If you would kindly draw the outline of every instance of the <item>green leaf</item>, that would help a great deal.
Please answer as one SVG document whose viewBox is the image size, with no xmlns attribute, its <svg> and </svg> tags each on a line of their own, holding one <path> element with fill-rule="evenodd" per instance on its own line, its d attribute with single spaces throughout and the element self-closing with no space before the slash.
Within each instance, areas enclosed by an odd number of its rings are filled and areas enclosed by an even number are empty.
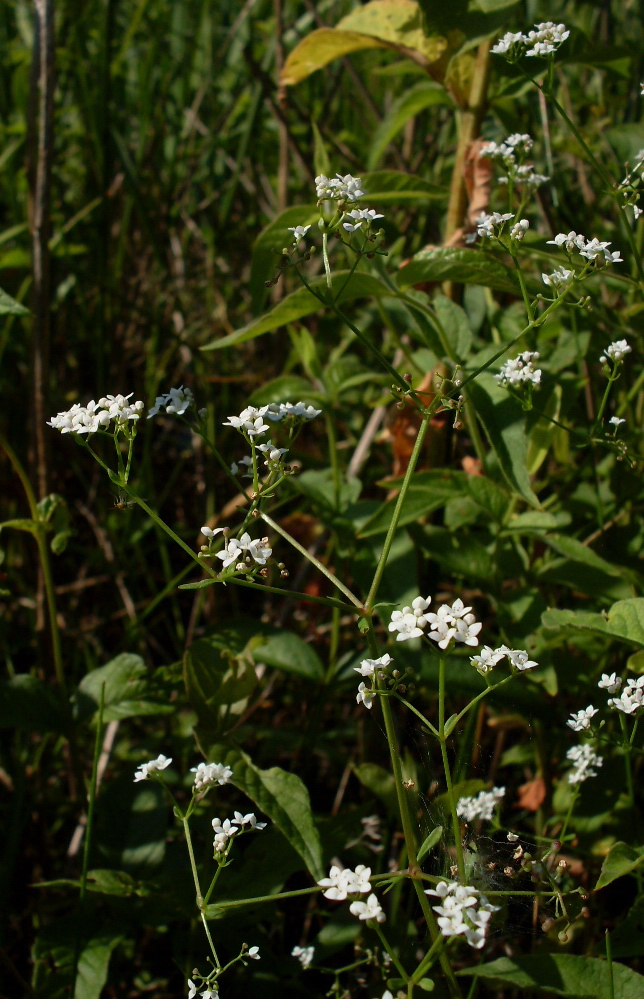
<svg viewBox="0 0 644 999">
<path fill-rule="evenodd" d="M 482 543 L 473 535 L 463 532 L 453 532 L 446 528 L 433 525 L 428 525 L 423 528 L 420 543 L 423 549 L 447 571 L 468 579 L 489 580 L 493 574 L 492 558 Z"/>
<path fill-rule="evenodd" d="M 402 289 L 425 282 L 441 283 L 445 281 L 451 281 L 461 284 L 472 284 L 485 286 L 497 291 L 520 295 L 520 286 L 512 270 L 493 256 L 480 249 L 455 247 L 436 247 L 421 250 L 413 256 L 408 264 L 400 269 L 396 277 L 396 284 Z"/>
<path fill-rule="evenodd" d="M 28 315 L 30 314 L 28 309 L 1 289 L 0 290 L 0 315 Z"/>
<path fill-rule="evenodd" d="M 174 710 L 171 705 L 153 700 L 150 695 L 147 669 L 141 657 L 135 654 L 123 653 L 105 665 L 94 670 L 85 676 L 79 685 L 79 693 L 94 702 L 93 707 L 97 707 L 101 697 L 101 688 L 105 685 L 103 721 L 120 720 L 124 718 L 165 713 L 170 713 Z"/>
<path fill-rule="evenodd" d="M 353 771 L 360 782 L 384 803 L 391 816 L 399 816 L 398 799 L 393 775 L 388 771 L 378 765 L 369 763 L 352 766 Z"/>
<path fill-rule="evenodd" d="M 550 534 L 544 537 L 544 542 L 560 554 L 572 560 L 594 568 L 613 576 L 622 577 L 624 572 L 624 566 L 619 567 L 610 563 L 594 552 L 591 548 L 572 536 L 557 534 Z"/>
<path fill-rule="evenodd" d="M 532 489 L 526 464 L 527 452 L 527 440 L 525 430 L 525 415 L 517 401 L 510 396 L 488 372 L 482 372 L 476 379 L 469 383 L 467 390 L 508 483 L 530 506 L 539 507 L 539 501 Z"/>
<path fill-rule="evenodd" d="M 465 473 L 442 469 L 437 469 L 418 473 L 413 476 L 402 506 L 401 514 L 398 524 L 399 528 L 416 520 L 445 505 L 449 500 L 462 493 L 467 486 L 467 477 Z M 388 500 L 367 520 L 358 533 L 358 537 L 363 538 L 387 532 L 397 501 L 397 496 Z M 384 483 L 388 488 L 395 488 L 401 483 L 397 480 Z"/>
<path fill-rule="evenodd" d="M 365 173 L 361 176 L 363 188 L 370 203 L 400 203 L 446 199 L 450 193 L 447 188 L 430 182 L 416 175 L 394 170 L 384 170 Z"/>
<path fill-rule="evenodd" d="M 230 749 L 224 752 L 223 762 L 233 769 L 232 783 L 246 794 L 286 837 L 305 863 L 314 880 L 319 880 L 325 876 L 320 838 L 314 822 L 307 788 L 298 776 L 276 767 L 265 770 L 259 769 L 245 753 L 236 749 Z"/>
<path fill-rule="evenodd" d="M 481 475 L 469 475 L 467 481 L 467 488 L 472 499 L 484 510 L 488 513 L 491 518 L 499 524 L 503 522 L 510 500 L 508 493 L 488 477 Z"/>
<path fill-rule="evenodd" d="M 107 980 L 109 962 L 114 949 L 122 939 L 122 935 L 117 936 L 108 933 L 93 937 L 81 952 L 78 965 L 74 999 L 99 999 Z"/>
<path fill-rule="evenodd" d="M 215 350 L 245 342 L 316 312 L 327 307 L 304 286 L 291 293 L 262 316 L 236 331 L 201 348 L 206 351 Z M 360 298 L 377 297 L 388 293 L 386 286 L 373 274 L 356 270 L 348 281 L 350 270 L 336 271 L 332 276 L 332 293 L 337 304 Z M 327 294 L 326 276 L 322 275 L 309 282 L 310 286 L 323 296 Z"/>
<path fill-rule="evenodd" d="M 559 428 L 548 419 L 542 417 L 537 421 L 530 434 L 526 462 L 527 469 L 530 475 L 534 475 L 542 465 L 552 444 L 555 433 Z M 563 391 L 561 385 L 557 384 L 552 392 L 543 408 L 543 412 L 552 419 L 559 419 L 560 409 Z"/>
<path fill-rule="evenodd" d="M 262 310 L 268 291 L 264 283 L 273 277 L 278 269 L 282 249 L 293 245 L 293 234 L 288 228 L 313 223 L 319 216 L 319 209 L 314 205 L 300 205 L 290 207 L 276 216 L 258 235 L 253 246 L 251 262 L 250 285 L 252 314 L 256 315 Z"/>
<path fill-rule="evenodd" d="M 40 522 L 25 518 L 19 518 L 17 519 L 13 519 L 0 523 L 0 530 L 7 528 L 10 528 L 27 532 L 36 536 L 41 528 Z"/>
<path fill-rule="evenodd" d="M 522 989 L 534 989 L 568 997 L 568 999 L 605 999 L 610 994 L 608 965 L 605 960 L 566 954 L 543 954 L 536 956 L 511 958 L 503 957 L 491 962 L 457 972 L 460 976 L 474 976 Z M 644 995 L 644 977 L 624 965 L 613 963 L 612 968 L 615 997 L 621 999 L 642 999 Z"/>
<path fill-rule="evenodd" d="M 68 721 L 65 711 L 65 707 L 59 700 L 55 691 L 36 677 L 26 674 L 19 674 L 0 684 L 0 727 L 13 727 L 27 731 L 48 732 L 64 732 Z"/>
<path fill-rule="evenodd" d="M 475 10 L 485 13 L 495 12 L 499 10 L 504 10 L 517 4 L 520 0 L 470 0 L 469 9 L 470 11 Z"/>
<path fill-rule="evenodd" d="M 436 296 L 434 300 L 434 307 L 443 330 L 447 348 L 450 358 L 462 362 L 466 360 L 470 352 L 472 343 L 472 333 L 469 321 L 465 310 L 442 294 Z"/>
<path fill-rule="evenodd" d="M 316 175 L 324 174 L 330 176 L 332 172 L 330 160 L 327 148 L 322 135 L 316 123 L 312 122 L 312 127 L 314 142 L 314 167 Z"/>
<path fill-rule="evenodd" d="M 437 83 L 433 81 L 421 81 L 407 91 L 393 103 L 379 124 L 372 140 L 368 158 L 368 170 L 373 170 L 385 152 L 387 147 L 403 128 L 409 119 L 428 107 L 440 104 L 451 104 L 452 102 L 447 92 Z M 370 190 L 363 177 L 364 188 L 371 200 Z"/>
<path fill-rule="evenodd" d="M 216 632 L 196 640 L 184 654 L 184 680 L 189 700 L 199 719 L 199 724 L 211 732 L 219 730 L 232 715 L 235 720 L 246 707 L 249 698 L 256 685 L 257 680 L 252 659 L 241 650 L 238 654 L 226 648 Z M 261 636 L 256 640 L 261 641 Z"/>
<path fill-rule="evenodd" d="M 633 904 L 623 922 L 621 922 L 611 934 L 611 949 L 613 958 L 622 957 L 640 956 L 644 955 L 644 896 L 640 895 Z M 601 952 L 605 952 L 605 944 L 602 940 L 597 949 L 601 946 Z"/>
<path fill-rule="evenodd" d="M 589 631 L 644 647 L 644 598 L 630 598 L 615 602 L 606 614 L 556 609 L 548 609 L 542 616 L 543 627 L 549 630 L 569 629 L 575 631 Z"/>
<path fill-rule="evenodd" d="M 362 486 L 361 481 L 354 477 L 349 478 L 341 477 L 339 496 L 336 496 L 332 468 L 324 469 L 311 469 L 304 472 L 292 481 L 295 488 L 300 492 L 315 502 L 331 511 L 342 512 L 351 504 L 357 502 L 361 492 Z"/>
<path fill-rule="evenodd" d="M 313 646 L 292 632 L 284 631 L 270 637 L 254 654 L 257 661 L 316 682 L 323 683 L 325 678 L 325 668 Z"/>
<path fill-rule="evenodd" d="M 443 827 L 439 825 L 432 830 L 423 842 L 418 851 L 417 858 L 420 863 L 426 855 L 427 855 L 440 840 L 442 837 L 443 831 Z"/>
<path fill-rule="evenodd" d="M 613 845 L 603 862 L 599 878 L 594 890 L 599 890 L 617 879 L 634 871 L 644 860 L 644 850 L 634 848 L 621 841 Z"/>
<path fill-rule="evenodd" d="M 517 515 L 510 520 L 505 526 L 506 531 L 520 533 L 533 533 L 531 532 L 543 533 L 554 529 L 558 526 L 556 518 L 549 511 L 530 510 Z"/>
</svg>

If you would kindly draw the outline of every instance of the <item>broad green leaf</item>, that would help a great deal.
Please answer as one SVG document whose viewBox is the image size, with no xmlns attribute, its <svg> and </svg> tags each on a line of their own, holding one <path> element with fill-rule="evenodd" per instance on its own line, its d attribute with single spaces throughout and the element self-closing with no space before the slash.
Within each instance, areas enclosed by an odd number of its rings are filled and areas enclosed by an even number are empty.
<svg viewBox="0 0 644 999">
<path fill-rule="evenodd" d="M 158 872 L 164 860 L 168 827 L 168 803 L 163 789 L 158 782 L 149 781 L 138 785 L 131 806 L 125 839 L 117 863 L 138 878 L 148 877 Z"/>
<path fill-rule="evenodd" d="M 103 721 L 118 720 L 135 716 L 169 713 L 174 710 L 172 706 L 154 699 L 150 696 L 148 671 L 141 657 L 135 654 L 123 653 L 105 665 L 94 670 L 85 676 L 79 685 L 79 693 L 93 702 L 93 709 L 99 705 L 101 696 L 101 688 L 105 685 Z"/>
<path fill-rule="evenodd" d="M 644 896 L 640 895 L 635 901 L 624 920 L 611 932 L 611 949 L 613 958 L 622 957 L 640 956 L 644 955 Z M 605 944 L 602 940 L 600 945 L 596 946 L 597 952 L 601 946 L 600 953 L 605 951 Z"/>
<path fill-rule="evenodd" d="M 480 475 L 468 475 L 467 488 L 472 499 L 489 514 L 492 519 L 498 523 L 502 523 L 506 513 L 510 498 L 507 492 L 486 476 Z"/>
<path fill-rule="evenodd" d="M 199 719 L 199 724 L 211 732 L 219 729 L 231 715 L 235 718 L 246 708 L 248 699 L 256 686 L 257 680 L 252 660 L 241 651 L 237 654 L 223 645 L 216 632 L 194 641 L 184 654 L 184 680 L 189 700 Z"/>
<path fill-rule="evenodd" d="M 29 315 L 29 310 L 1 289 L 0 290 L 0 315 Z"/>
<path fill-rule="evenodd" d="M 282 670 L 316 682 L 323 683 L 325 678 L 325 668 L 314 647 L 292 632 L 284 631 L 272 636 L 256 650 L 255 657 L 257 661 Z"/>
<path fill-rule="evenodd" d="M 340 512 L 358 500 L 362 487 L 361 481 L 354 477 L 347 479 L 343 477 L 340 482 L 339 495 L 336 496 L 335 487 L 332 470 L 328 469 L 309 469 L 291 481 L 295 488 L 301 493 L 329 510 Z"/>
<path fill-rule="evenodd" d="M 626 124 L 616 125 L 605 130 L 603 134 L 614 150 L 620 162 L 624 163 L 628 161 L 632 164 L 635 160 L 640 149 L 644 148 L 644 122 L 631 122 Z"/>
<path fill-rule="evenodd" d="M 245 342 L 316 312 L 328 308 L 306 288 L 301 287 L 288 295 L 266 313 L 238 330 L 203 347 L 205 351 L 215 350 Z M 351 271 L 343 270 L 332 274 L 332 293 L 337 304 L 360 298 L 377 297 L 388 293 L 388 289 L 377 277 L 362 271 L 357 271 L 347 280 Z M 309 285 L 317 292 L 325 296 L 327 292 L 326 276 L 322 275 L 312 280 Z"/>
<path fill-rule="evenodd" d="M 543 613 L 542 620 L 544 628 L 551 630 L 569 629 L 574 630 L 587 630 L 644 647 L 644 598 L 630 598 L 615 602 L 606 614 L 580 611 L 549 609 Z"/>
<path fill-rule="evenodd" d="M 551 419 L 559 419 L 562 396 L 562 386 L 557 384 L 548 399 L 543 411 L 550 419 L 540 418 L 530 432 L 526 462 L 527 469 L 530 475 L 534 475 L 542 465 L 552 444 L 555 433 L 559 429 L 556 424 L 552 423 Z"/>
<path fill-rule="evenodd" d="M 624 568 L 613 565 L 594 552 L 591 548 L 572 536 L 560 534 L 548 534 L 544 539 L 549 546 L 565 557 L 604 572 L 610 575 L 622 577 Z"/>
<path fill-rule="evenodd" d="M 314 142 L 314 164 L 315 174 L 319 175 L 323 174 L 328 176 L 332 175 L 331 164 L 327 148 L 322 135 L 316 123 L 312 121 L 312 127 Z"/>
<path fill-rule="evenodd" d="M 511 397 L 488 372 L 483 372 L 469 384 L 467 390 L 508 483 L 530 506 L 539 507 L 539 501 L 532 489 L 526 464 L 527 450 L 527 440 L 525 430 L 525 415 L 517 401 Z"/>
<path fill-rule="evenodd" d="M 237 749 L 225 750 L 223 762 L 233 769 L 232 783 L 245 793 L 285 836 L 304 861 L 315 881 L 319 880 L 325 876 L 320 838 L 314 822 L 307 788 L 298 776 L 287 772 L 278 767 L 262 770 L 253 763 L 249 756 Z"/>
<path fill-rule="evenodd" d="M 36 536 L 41 528 L 41 525 L 36 521 L 25 518 L 16 518 L 0 523 L 0 530 L 7 528 L 10 528 L 27 532 Z"/>
<path fill-rule="evenodd" d="M 282 249 L 290 247 L 293 242 L 293 234 L 288 228 L 313 223 L 319 216 L 319 209 L 314 205 L 300 205 L 290 207 L 275 217 L 260 233 L 256 239 L 252 250 L 250 282 L 252 312 L 256 316 L 262 309 L 268 293 L 265 282 L 271 279 L 278 269 Z"/>
<path fill-rule="evenodd" d="M 442 294 L 436 296 L 433 304 L 444 334 L 445 344 L 451 359 L 461 362 L 466 360 L 470 352 L 472 341 L 472 334 L 470 325 L 466 312 L 459 306 Z"/>
<path fill-rule="evenodd" d="M 399 203 L 447 199 L 449 192 L 447 188 L 432 183 L 416 175 L 394 170 L 381 170 L 362 174 L 361 177 L 366 199 L 371 203 Z"/>
<path fill-rule="evenodd" d="M 432 830 L 423 842 L 420 847 L 417 854 L 417 858 L 420 863 L 425 857 L 441 839 L 443 832 L 443 827 L 439 825 Z"/>
<path fill-rule="evenodd" d="M 0 684 L 0 727 L 13 727 L 27 731 L 46 732 L 64 732 L 68 724 L 65 707 L 58 698 L 55 690 L 36 677 L 26 674 L 19 674 Z"/>
<path fill-rule="evenodd" d="M 504 10 L 517 4 L 520 0 L 470 0 L 469 10 L 476 10 L 486 13 L 495 12 L 499 10 Z"/>
<path fill-rule="evenodd" d="M 410 262 L 400 269 L 396 277 L 396 284 L 402 289 L 425 282 L 439 283 L 450 281 L 462 284 L 474 284 L 520 296 L 520 287 L 512 270 L 493 256 L 480 249 L 455 247 L 435 247 L 421 250 L 412 257 Z"/>
<path fill-rule="evenodd" d="M 114 949 L 122 939 L 122 935 L 117 936 L 107 933 L 91 939 L 81 952 L 78 964 L 76 984 L 74 994 L 74 999 L 99 999 L 107 980 L 109 962 Z"/>
<path fill-rule="evenodd" d="M 599 878 L 594 890 L 599 890 L 619 878 L 634 871 L 644 860 L 644 852 L 642 848 L 636 849 L 620 841 L 613 845 L 603 862 Z"/>
<path fill-rule="evenodd" d="M 391 816 L 399 816 L 398 799 L 393 774 L 376 764 L 364 763 L 359 765 L 353 765 L 352 769 L 359 781 L 378 798 L 382 801 Z"/>
<path fill-rule="evenodd" d="M 446 528 L 433 525 L 428 525 L 423 528 L 420 543 L 422 547 L 444 570 L 469 579 L 488 581 L 493 575 L 493 567 L 492 558 L 482 543 L 474 536 L 465 532 L 453 532 Z"/>
<path fill-rule="evenodd" d="M 473 976 L 521 989 L 533 989 L 567 997 L 571 999 L 605 999 L 609 994 L 609 969 L 605 960 L 567 954 L 542 954 L 537 956 L 510 958 L 506 957 L 457 972 L 460 976 Z M 612 968 L 615 997 L 621 999 L 644 999 L 644 977 L 622 964 L 613 963 Z"/>
<path fill-rule="evenodd" d="M 456 496 L 461 494 L 466 487 L 467 477 L 464 473 L 453 472 L 444 468 L 430 471 L 417 473 L 413 476 L 410 486 L 404 500 L 398 524 L 399 528 L 413 522 L 439 508 Z M 365 523 L 358 533 L 359 537 L 364 538 L 387 531 L 397 502 L 397 497 L 392 497 L 383 504 Z M 401 483 L 397 480 L 385 484 L 394 488 Z"/>
<path fill-rule="evenodd" d="M 380 122 L 371 143 L 368 159 L 368 168 L 373 171 L 385 152 L 387 147 L 403 128 L 409 119 L 428 107 L 438 104 L 452 104 L 449 95 L 441 86 L 433 81 L 421 81 L 407 91 L 391 105 L 390 109 Z M 365 181 L 365 189 L 369 194 L 369 189 Z"/>
<path fill-rule="evenodd" d="M 226 910 L 235 907 L 234 903 L 246 899 L 278 893 L 292 875 L 302 870 L 302 860 L 285 837 L 274 826 L 270 825 L 261 834 L 249 841 L 241 859 L 237 858 L 234 863 L 224 869 L 218 881 L 214 904 L 208 907 L 208 918 L 221 918 L 225 916 Z M 252 919 L 253 909 L 250 904 L 243 909 Z M 262 906 L 263 916 L 258 918 L 266 918 L 266 909 Z"/>
<path fill-rule="evenodd" d="M 320 28 L 308 35 L 291 51 L 284 64 L 281 79 L 285 85 L 294 85 L 338 57 L 368 48 L 385 47 L 397 49 L 428 68 L 440 60 L 439 66 L 434 68 L 434 74 L 443 75 L 449 55 L 447 39 L 441 36 L 426 35 L 422 28 L 419 6 L 412 0 L 373 0 L 356 8 L 348 15 L 340 20 L 335 28 Z"/>
</svg>

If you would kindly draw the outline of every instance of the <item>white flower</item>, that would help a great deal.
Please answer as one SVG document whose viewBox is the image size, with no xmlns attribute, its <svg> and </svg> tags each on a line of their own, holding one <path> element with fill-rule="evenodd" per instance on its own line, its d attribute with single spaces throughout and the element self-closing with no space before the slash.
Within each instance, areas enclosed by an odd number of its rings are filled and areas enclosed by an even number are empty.
<svg viewBox="0 0 644 999">
<path fill-rule="evenodd" d="M 627 353 L 631 352 L 632 348 L 625 339 L 612 342 L 599 359 L 601 363 L 607 363 L 608 358 L 615 364 L 622 360 Z"/>
<path fill-rule="evenodd" d="M 598 709 L 590 705 L 588 707 L 575 713 L 572 713 L 570 718 L 567 722 L 568 726 L 575 731 L 581 731 L 589 728 L 590 727 L 593 716 L 598 713 Z"/>
<path fill-rule="evenodd" d="M 542 272 L 542 279 L 545 285 L 558 288 L 565 283 L 572 277 L 574 272 L 563 267 L 559 268 L 556 268 L 550 276 Z"/>
<path fill-rule="evenodd" d="M 471 646 L 475 647 L 479 644 L 477 636 L 482 627 L 481 623 L 476 621 L 473 614 L 466 614 L 463 618 L 455 619 L 454 637 L 455 641 Z"/>
<path fill-rule="evenodd" d="M 261 959 L 259 952 L 259 946 L 252 946 L 249 950 L 247 955 L 250 959 L 257 960 Z"/>
<path fill-rule="evenodd" d="M 431 628 L 429 638 L 437 642 L 441 649 L 445 649 L 448 645 L 455 633 L 455 628 L 453 627 L 455 620 L 448 605 L 443 605 L 439 607 L 437 612 L 426 615 Z"/>
<path fill-rule="evenodd" d="M 532 47 L 526 51 L 526 56 L 541 56 L 543 57 L 555 52 L 559 47 L 569 36 L 570 32 L 563 23 L 557 24 L 550 22 L 543 22 L 536 25 L 536 30 L 529 31 L 527 41 Z"/>
<path fill-rule="evenodd" d="M 197 987 L 192 980 L 188 980 L 188 984 L 189 990 L 188 995 L 188 999 L 194 999 L 197 992 Z"/>
<path fill-rule="evenodd" d="M 226 784 L 232 776 L 233 772 L 231 768 L 221 763 L 206 763 L 202 762 L 190 770 L 195 774 L 194 783 L 196 791 L 215 783 L 222 785 Z"/>
<path fill-rule="evenodd" d="M 374 692 L 370 689 L 366 687 L 365 683 L 361 682 L 359 685 L 356 700 L 358 704 L 363 703 L 367 709 L 371 709 L 373 700 L 375 696 Z"/>
<path fill-rule="evenodd" d="M 361 920 L 365 921 L 371 919 L 375 919 L 379 923 L 384 922 L 386 918 L 385 914 L 381 907 L 375 894 L 373 893 L 368 896 L 366 902 L 360 901 L 355 901 L 350 904 L 350 912 Z"/>
<path fill-rule="evenodd" d="M 215 834 L 213 844 L 216 853 L 223 853 L 227 848 L 229 841 L 240 831 L 238 826 L 232 823 L 228 818 L 223 821 L 217 817 L 212 820 L 212 827 Z"/>
<path fill-rule="evenodd" d="M 457 815 L 469 823 L 478 819 L 487 820 L 491 820 L 493 816 L 495 807 L 502 799 L 505 795 L 505 787 L 495 787 L 490 791 L 482 791 L 476 796 L 463 797 L 458 799 L 457 806 Z"/>
<path fill-rule="evenodd" d="M 296 946 L 291 950 L 291 955 L 298 959 L 303 968 L 309 967 L 314 958 L 315 950 L 314 946 L 302 947 Z"/>
<path fill-rule="evenodd" d="M 512 843 L 516 842 L 519 838 L 520 837 L 516 834 L 508 831 L 507 836 L 507 841 Z"/>
<path fill-rule="evenodd" d="M 343 176 L 337 173 L 336 178 L 330 179 L 322 174 L 315 178 L 316 189 L 316 193 L 318 200 L 332 199 L 330 200 L 356 201 L 366 193 L 362 189 L 360 178 L 356 178 L 349 174 Z"/>
<path fill-rule="evenodd" d="M 540 357 L 538 352 L 525 351 L 517 356 L 506 361 L 495 378 L 501 385 L 517 385 L 524 383 L 540 384 L 542 370 L 535 368 L 534 363 Z"/>
<path fill-rule="evenodd" d="M 626 714 L 632 714 L 644 705 L 644 676 L 641 676 L 636 679 L 628 679 L 626 687 L 619 698 L 609 698 L 608 705 L 621 711 Z"/>
<path fill-rule="evenodd" d="M 612 416 L 608 422 L 616 427 L 627 421 L 623 418 L 620 418 L 616 416 Z"/>
<path fill-rule="evenodd" d="M 343 222 L 343 227 L 348 231 L 352 232 L 362 227 L 363 220 L 367 222 L 368 226 L 377 219 L 385 217 L 383 215 L 376 213 L 374 209 L 353 209 L 345 214 L 354 219 L 354 223 Z"/>
<path fill-rule="evenodd" d="M 603 763 L 603 758 L 597 755 L 589 743 L 583 743 L 568 750 L 566 754 L 566 758 L 575 764 L 567 776 L 568 783 L 575 784 L 585 781 L 587 778 L 596 776 L 597 774 L 595 767 L 601 767 Z"/>
<path fill-rule="evenodd" d="M 529 227 L 529 221 L 525 219 L 522 219 L 513 226 L 510 231 L 511 237 L 518 241 L 522 241 Z"/>
<path fill-rule="evenodd" d="M 526 650 L 512 650 L 502 647 L 506 655 L 514 667 L 521 671 L 536 667 L 538 663 L 529 659 Z"/>
<path fill-rule="evenodd" d="M 216 987 L 209 987 L 200 994 L 202 999 L 219 999 L 219 993 Z"/>
<path fill-rule="evenodd" d="M 201 527 L 201 533 L 206 537 L 210 539 L 214 538 L 218 533 L 225 532 L 229 530 L 228 528 L 218 528 L 212 529 L 206 525 Z"/>
<path fill-rule="evenodd" d="M 223 568 L 244 558 L 244 551 L 248 553 L 257 564 L 264 565 L 273 552 L 268 543 L 268 538 L 252 540 L 246 531 L 239 540 L 234 538 L 228 540 L 225 547 L 215 555 L 223 561 Z M 246 558 L 245 562 L 250 564 L 250 559 Z"/>
<path fill-rule="evenodd" d="M 167 414 L 183 415 L 190 406 L 194 404 L 194 396 L 191 389 L 181 386 L 178 388 L 171 388 L 169 393 L 156 397 L 154 406 L 148 412 L 148 419 L 152 418 L 163 408 Z"/>
<path fill-rule="evenodd" d="M 234 823 L 242 827 L 246 825 L 255 830 L 260 831 L 266 828 L 267 823 L 257 822 L 256 817 L 254 813 L 249 813 L 245 815 L 235 810 L 234 815 Z"/>
<path fill-rule="evenodd" d="M 603 673 L 600 681 L 598 681 L 598 688 L 605 689 L 612 694 L 617 692 L 620 690 L 622 683 L 622 679 L 615 673 L 609 674 Z"/>
<path fill-rule="evenodd" d="M 140 765 L 135 773 L 134 782 L 138 782 L 148 778 L 152 773 L 163 770 L 169 766 L 172 762 L 172 758 L 168 758 L 161 754 L 155 759 Z"/>
<path fill-rule="evenodd" d="M 491 52 L 494 54 L 505 54 L 511 50 L 514 46 L 522 46 L 527 42 L 527 38 L 520 32 L 508 32 L 492 47 Z"/>
<path fill-rule="evenodd" d="M 480 653 L 474 656 L 470 657 L 470 661 L 481 674 L 489 673 L 504 657 L 505 653 L 498 650 L 493 650 L 489 647 L 485 646 Z"/>
<path fill-rule="evenodd" d="M 386 669 L 390 664 L 393 661 L 391 656 L 386 652 L 384 655 L 377 659 L 366 659 L 362 661 L 359 667 L 354 667 L 354 670 L 358 672 L 363 676 L 373 677 L 378 669 Z"/>
<path fill-rule="evenodd" d="M 419 625 L 418 618 L 412 613 L 411 608 L 407 607 L 400 611 L 393 611 L 388 628 L 391 633 L 397 630 L 396 641 L 404 641 L 412 638 L 421 637 L 423 633 L 422 629 Z"/>
<path fill-rule="evenodd" d="M 272 554 L 272 549 L 268 544 L 268 537 L 251 541 L 248 534 L 244 534 L 240 540 L 244 544 L 244 539 L 248 539 L 245 546 L 247 550 L 257 564 L 264 565 L 268 559 Z"/>
<path fill-rule="evenodd" d="M 126 429 L 128 422 L 138 421 L 145 404 L 141 401 L 129 404 L 132 393 L 127 396 L 120 395 L 103 397 L 97 402 L 92 400 L 84 407 L 76 403 L 67 411 L 61 411 L 46 424 L 65 433 L 87 435 L 102 431 L 108 431 L 109 424 L 113 421 L 114 425 L 113 432 Z"/>
<path fill-rule="evenodd" d="M 249 437 L 256 436 L 269 430 L 269 426 L 265 424 L 263 419 L 266 407 L 261 410 L 251 406 L 246 408 L 237 416 L 230 416 L 228 420 L 223 423 L 224 426 L 231 426 Z"/>
<path fill-rule="evenodd" d="M 245 477 L 252 478 L 253 476 L 252 472 L 253 460 L 251 456 L 245 456 L 240 458 L 239 462 L 231 462 L 231 471 L 233 475 L 237 475 L 240 470 L 240 466 L 245 466 L 246 470 L 243 474 Z"/>
<path fill-rule="evenodd" d="M 287 227 L 289 231 L 293 232 L 294 236 L 294 245 L 296 245 L 306 234 L 310 228 L 310 224 L 305 226 L 300 225 L 293 227 Z"/>
<path fill-rule="evenodd" d="M 359 864 L 354 871 L 350 869 L 342 869 L 334 864 L 330 870 L 329 877 L 318 881 L 318 885 L 327 889 L 323 894 L 327 898 L 338 901 L 344 901 L 348 894 L 359 893 L 366 893 L 371 891 L 371 885 L 369 879 L 371 875 L 371 869 Z"/>
<path fill-rule="evenodd" d="M 550 244 L 553 244 L 559 247 L 564 246 L 567 252 L 572 253 L 575 249 L 580 250 L 584 248 L 586 244 L 586 238 L 582 235 L 571 230 L 568 234 L 562 233 L 557 234 L 553 240 L 546 241 Z"/>
<path fill-rule="evenodd" d="M 484 895 L 472 886 L 462 886 L 455 882 L 440 881 L 434 889 L 426 890 L 425 894 L 437 896 L 444 904 L 432 906 L 433 910 L 439 915 L 437 922 L 444 937 L 464 935 L 472 947 L 479 949 L 484 945 L 488 925 L 492 912 L 498 911 L 498 907 L 492 906 Z"/>
</svg>

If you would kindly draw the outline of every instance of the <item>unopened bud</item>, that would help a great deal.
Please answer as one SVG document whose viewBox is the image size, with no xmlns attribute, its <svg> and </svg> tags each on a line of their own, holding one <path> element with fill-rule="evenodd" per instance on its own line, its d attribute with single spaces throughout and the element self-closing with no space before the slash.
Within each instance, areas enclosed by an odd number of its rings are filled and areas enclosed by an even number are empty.
<svg viewBox="0 0 644 999">
<path fill-rule="evenodd" d="M 561 943 L 567 943 L 569 940 L 569 935 L 566 931 L 562 931 L 558 934 L 558 938 Z"/>
<path fill-rule="evenodd" d="M 290 573 L 286 570 L 282 570 L 279 575 L 283 578 L 288 578 L 289 574 Z"/>
<path fill-rule="evenodd" d="M 546 933 L 554 926 L 555 920 L 551 917 L 546 917 L 542 923 L 541 927 L 544 933 Z"/>
<path fill-rule="evenodd" d="M 400 677 L 400 671 L 396 669 L 396 670 L 393 671 L 393 677 L 396 678 L 396 679 Z"/>
<path fill-rule="evenodd" d="M 589 918 L 591 914 L 589 908 L 585 906 L 580 910 L 580 915 L 584 918 Z"/>
<path fill-rule="evenodd" d="M 515 872 L 513 868 L 507 865 L 504 869 L 504 874 L 508 877 L 513 877 Z"/>
<path fill-rule="evenodd" d="M 403 375 L 404 380 L 408 382 L 409 384 L 412 380 L 412 376 L 411 373 L 407 372 L 406 371 Z"/>
</svg>

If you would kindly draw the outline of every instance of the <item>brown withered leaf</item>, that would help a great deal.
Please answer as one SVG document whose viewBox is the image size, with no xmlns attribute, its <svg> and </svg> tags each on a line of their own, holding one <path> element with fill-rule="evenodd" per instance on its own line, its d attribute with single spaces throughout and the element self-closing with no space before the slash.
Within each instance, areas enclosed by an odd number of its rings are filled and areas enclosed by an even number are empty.
<svg viewBox="0 0 644 999">
<path fill-rule="evenodd" d="M 396 478 L 405 474 L 415 443 L 422 417 L 412 405 L 406 405 L 402 410 L 392 406 L 382 439 L 390 441 L 393 453 L 391 477 Z M 425 443 L 425 450 L 417 468 L 430 468 L 443 466 L 445 458 L 445 414 L 438 414 L 431 420 Z M 425 404 L 429 404 L 435 396 L 433 385 L 435 371 L 426 373 L 415 390 Z M 396 491 L 389 495 L 395 495 Z"/>
<path fill-rule="evenodd" d="M 519 796 L 515 807 L 523 808 L 534 812 L 541 806 L 546 796 L 546 786 L 542 777 L 539 775 L 517 788 Z"/>
</svg>

